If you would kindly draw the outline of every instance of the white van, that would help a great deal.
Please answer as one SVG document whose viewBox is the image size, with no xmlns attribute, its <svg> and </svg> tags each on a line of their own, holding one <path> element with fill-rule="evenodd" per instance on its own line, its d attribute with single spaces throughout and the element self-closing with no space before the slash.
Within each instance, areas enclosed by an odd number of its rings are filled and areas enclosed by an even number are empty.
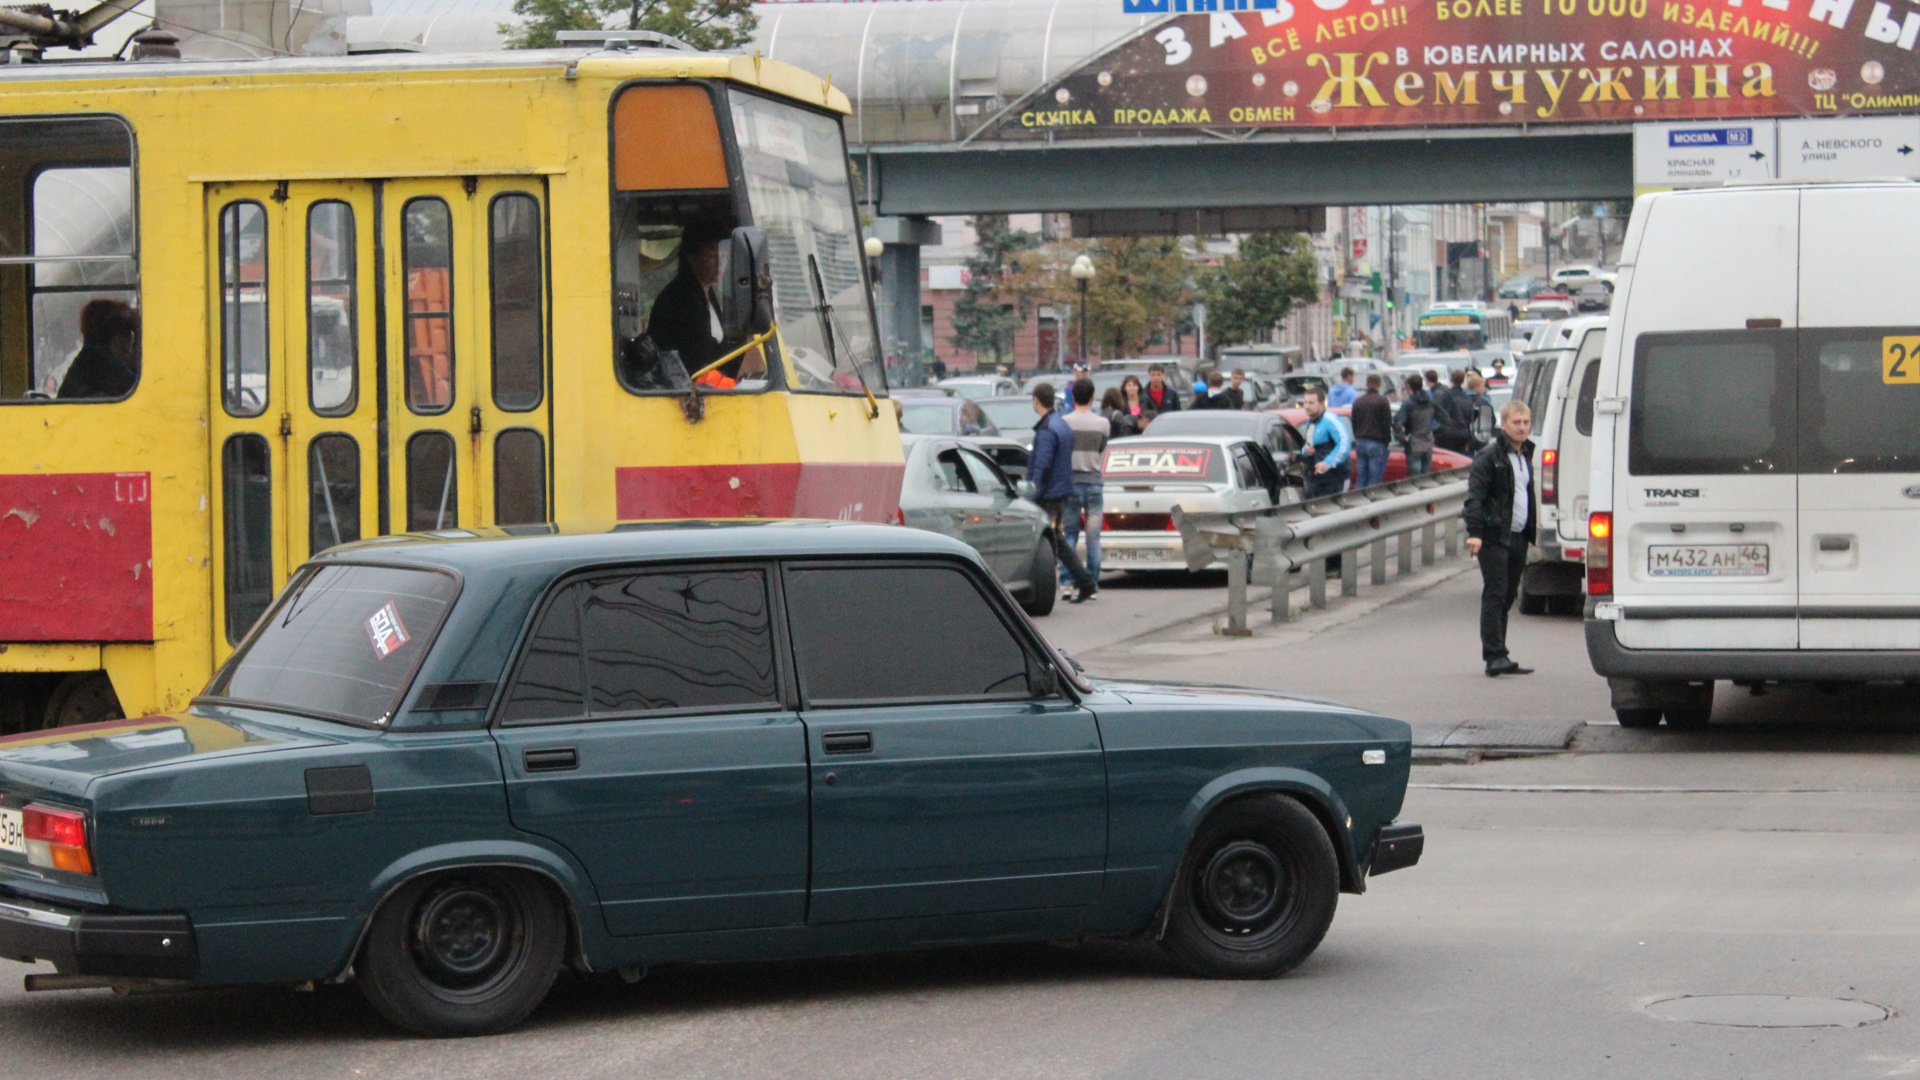
<svg viewBox="0 0 1920 1080">
<path fill-rule="evenodd" d="M 1903 181 L 1743 187 L 1655 194 L 1638 199 L 1628 231 L 1596 401 L 1586 637 L 1591 663 L 1611 684 L 1615 713 L 1626 726 L 1702 724 L 1709 718 L 1714 680 L 1847 682 L 1920 679 L 1920 306 L 1911 284 L 1920 278 L 1920 186 Z"/>
<path fill-rule="evenodd" d="M 1522 356 L 1513 383 L 1513 398 L 1529 405 L 1538 457 L 1531 473 L 1538 515 L 1538 543 L 1529 549 L 1529 562 L 1520 586 L 1519 607 L 1522 614 L 1537 615 L 1557 611 L 1575 615 L 1581 612 L 1588 511 L 1594 406 L 1600 372 L 1600 356 L 1609 319 L 1605 316 L 1583 316 L 1547 323 L 1538 336 L 1538 347 Z"/>
</svg>

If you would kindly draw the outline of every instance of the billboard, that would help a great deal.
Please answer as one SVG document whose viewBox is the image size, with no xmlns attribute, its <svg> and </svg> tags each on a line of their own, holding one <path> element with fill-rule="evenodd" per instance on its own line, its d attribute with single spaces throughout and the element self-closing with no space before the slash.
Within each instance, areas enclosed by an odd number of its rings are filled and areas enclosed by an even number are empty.
<svg viewBox="0 0 1920 1080">
<path fill-rule="evenodd" d="M 1132 12 L 1222 6 L 1247 8 L 1173 14 L 1063 77 L 1009 111 L 1000 135 L 1089 136 L 1139 130 L 1524 125 L 1866 115 L 1920 110 L 1920 9 L 1913 0 L 1124 0 Z"/>
</svg>

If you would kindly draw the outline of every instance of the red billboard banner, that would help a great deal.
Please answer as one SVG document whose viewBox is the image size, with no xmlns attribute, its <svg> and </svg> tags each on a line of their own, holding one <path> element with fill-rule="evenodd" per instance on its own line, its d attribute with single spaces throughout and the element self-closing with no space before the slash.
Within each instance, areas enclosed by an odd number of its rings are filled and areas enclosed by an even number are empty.
<svg viewBox="0 0 1920 1080">
<path fill-rule="evenodd" d="M 1049 86 L 1008 114 L 1001 135 L 1090 136 L 1116 130 L 1515 125 L 1879 114 L 1920 110 L 1920 11 L 1913 0 L 1276 0 L 1272 9 L 1189 13 L 1155 24 Z"/>
</svg>

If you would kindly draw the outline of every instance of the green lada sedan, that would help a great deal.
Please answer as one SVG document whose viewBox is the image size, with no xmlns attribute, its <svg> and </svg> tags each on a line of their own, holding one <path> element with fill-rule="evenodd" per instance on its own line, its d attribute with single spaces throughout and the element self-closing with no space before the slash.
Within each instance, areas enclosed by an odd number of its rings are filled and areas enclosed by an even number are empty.
<svg viewBox="0 0 1920 1080">
<path fill-rule="evenodd" d="M 1204 977 L 1269 978 L 1302 962 L 1326 934 L 1339 896 L 1419 859 L 1421 828 L 1396 822 L 1409 778 L 1408 725 L 1333 704 L 1250 691 L 1088 681 L 1040 636 L 970 548 L 922 530 L 823 522 L 661 524 L 532 536 L 470 533 L 390 538 L 333 549 L 303 567 L 187 712 L 0 739 L 0 957 L 55 966 L 27 976 L 28 990 L 356 981 L 378 1012 L 415 1033 L 467 1036 L 509 1029 L 537 1008 L 563 966 L 636 977 L 652 964 L 820 955 L 981 942 L 1148 935 Z"/>
</svg>

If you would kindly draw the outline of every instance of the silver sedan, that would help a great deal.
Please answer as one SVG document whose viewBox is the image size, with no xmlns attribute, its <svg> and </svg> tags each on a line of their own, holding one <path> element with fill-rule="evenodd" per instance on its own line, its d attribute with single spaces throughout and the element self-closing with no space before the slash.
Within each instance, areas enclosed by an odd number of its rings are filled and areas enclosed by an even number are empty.
<svg viewBox="0 0 1920 1080">
<path fill-rule="evenodd" d="M 1046 513 L 1024 496 L 1028 489 L 1024 481 L 1016 485 L 986 454 L 967 440 L 952 437 L 906 435 L 901 438 L 907 459 L 900 502 L 900 524 L 948 535 L 972 546 L 1031 616 L 1049 615 L 1056 601 L 1055 562 Z"/>
</svg>

